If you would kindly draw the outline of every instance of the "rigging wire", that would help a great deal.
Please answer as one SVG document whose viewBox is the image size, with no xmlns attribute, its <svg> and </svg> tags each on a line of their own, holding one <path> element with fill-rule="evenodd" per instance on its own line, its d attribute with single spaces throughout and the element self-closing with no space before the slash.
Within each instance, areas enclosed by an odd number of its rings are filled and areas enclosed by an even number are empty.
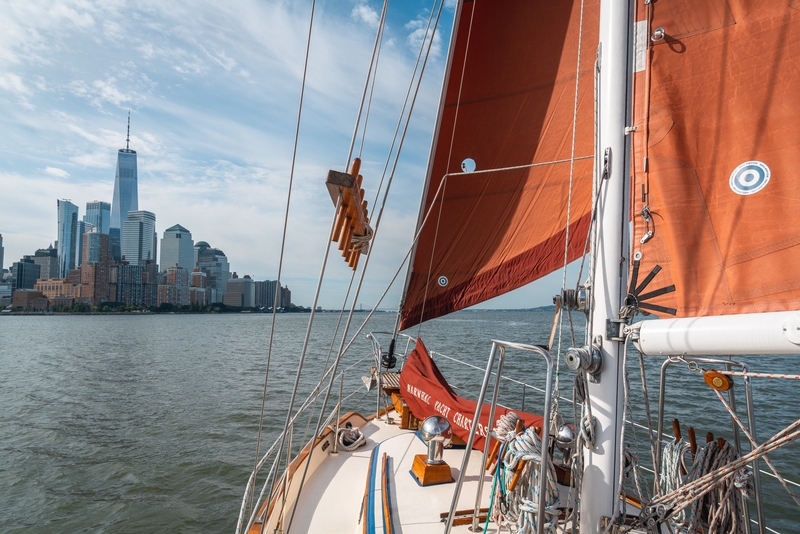
<svg viewBox="0 0 800 534">
<path fill-rule="evenodd" d="M 444 4 L 444 0 L 434 0 L 434 11 L 437 1 L 439 5 L 433 29 L 427 48 L 424 61 L 419 76 L 409 112 L 407 116 L 396 154 L 395 159 L 384 194 L 384 198 L 375 223 L 375 233 L 377 234 L 382 217 L 383 211 L 394 176 L 406 133 L 407 133 L 412 113 L 418 94 L 427 61 L 430 56 L 430 52 L 435 34 Z M 366 257 L 355 293 L 353 297 L 353 302 L 344 327 L 341 344 L 335 361 L 332 367 L 333 369 L 330 380 L 331 382 L 328 387 L 322 404 L 315 434 L 319 432 L 319 427 L 329 399 L 332 388 L 333 381 L 336 377 L 336 371 L 340 362 L 345 353 L 344 348 L 347 334 L 355 309 L 357 301 L 364 279 L 371 255 Z M 298 495 L 301 493 L 306 479 L 313 452 L 313 447 L 309 452 L 302 477 L 301 478 L 298 489 Z M 295 501 L 295 505 L 292 510 L 286 530 L 289 531 L 295 514 L 297 501 Z M 304 343 L 304 352 L 307 345 L 308 339 Z M 322 279 L 322 274 L 321 272 L 319 284 L 321 285 Z M 327 259 L 327 252 L 330 248 L 330 245 L 326 250 L 326 261 Z M 298 381 L 299 377 L 300 369 L 298 369 Z M 314 307 L 316 307 L 316 297 L 315 299 Z M 366 96 L 366 88 L 363 96 Z M 333 226 L 330 233 L 333 234 Z M 302 357 L 300 366 L 302 366 Z"/>
<path fill-rule="evenodd" d="M 571 222 L 571 216 L 573 200 L 573 193 L 575 158 L 579 98 L 583 25 L 585 1 L 581 0 L 578 35 L 575 87 L 570 162 L 567 204 L 567 214 L 565 230 L 564 261 L 562 279 L 562 293 L 566 290 Z M 556 357 L 555 382 L 552 396 L 556 399 L 560 396 L 559 389 L 559 377 L 562 352 L 561 347 L 561 336 L 559 336 L 558 349 Z M 569 307 L 567 311 L 573 346 L 575 346 L 574 331 Z M 560 322 L 559 329 L 563 328 L 563 313 Z"/>
<path fill-rule="evenodd" d="M 289 180 L 281 243 L 277 278 L 273 306 L 273 310 L 268 345 L 267 358 L 257 437 L 254 472 L 257 472 L 263 427 L 268 382 L 271 360 L 276 319 L 278 298 L 281 292 L 280 285 L 285 248 L 292 189 L 297 155 L 297 151 L 307 75 L 314 16 L 316 0 L 312 0 L 310 14 L 303 71 L 295 132 Z"/>
<path fill-rule="evenodd" d="M 386 13 L 388 8 L 388 0 L 385 0 L 379 24 L 379 40 L 377 48 L 377 52 L 374 60 L 375 64 L 375 72 L 372 77 L 372 82 L 370 87 L 369 96 L 365 118 L 361 138 L 361 143 L 359 148 L 358 157 L 361 158 L 363 151 L 370 111 L 371 109 L 372 99 L 374 94 L 375 82 L 377 78 L 377 71 L 382 47 L 385 28 Z"/>
<path fill-rule="evenodd" d="M 454 114 L 453 123 L 450 141 L 447 163 L 445 170 L 449 169 L 451 161 L 456 129 L 460 107 L 467 61 L 468 57 L 475 11 L 477 0 L 473 0 L 468 31 L 466 41 L 461 74 L 459 81 L 459 87 Z M 417 330 L 417 338 L 421 333 L 422 324 L 424 317 L 425 307 L 427 300 L 428 289 L 431 281 L 431 275 L 439 230 L 444 202 L 444 193 L 442 193 L 442 199 L 439 207 L 439 211 L 435 228 L 428 269 L 420 314 L 420 320 Z M 442 182 L 446 182 L 443 177 Z"/>
</svg>

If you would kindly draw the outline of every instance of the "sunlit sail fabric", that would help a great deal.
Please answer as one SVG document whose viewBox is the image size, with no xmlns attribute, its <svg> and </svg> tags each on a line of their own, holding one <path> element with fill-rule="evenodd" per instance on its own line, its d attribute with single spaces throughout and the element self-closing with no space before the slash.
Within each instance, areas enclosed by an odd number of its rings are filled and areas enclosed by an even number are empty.
<svg viewBox="0 0 800 534">
<path fill-rule="evenodd" d="M 402 312 L 402 328 L 479 303 L 533 281 L 563 265 L 568 209 L 570 162 L 538 166 L 530 165 L 565 160 L 571 157 L 581 3 L 519 0 L 463 2 L 458 17 L 428 174 L 428 186 L 421 209 L 420 224 L 424 221 L 416 248 Z M 596 53 L 599 9 L 596 1 L 586 1 L 584 14 L 575 158 L 573 177 L 573 192 L 569 237 L 569 260 L 582 255 L 590 217 L 593 139 L 593 68 Z M 462 173 L 462 161 L 474 160 L 476 172 Z"/>
<path fill-rule="evenodd" d="M 646 6 L 638 1 L 638 21 L 652 21 L 639 23 L 634 96 L 635 123 L 633 169 L 634 258 L 641 254 L 640 281 L 657 263 L 663 267 L 648 290 L 674 284 L 677 291 L 652 299 L 653 304 L 677 309 L 677 316 L 699 316 L 798 309 L 800 303 L 800 88 L 800 49 L 795 41 L 800 32 L 800 3 L 793 0 L 661 0 Z M 653 216 L 647 225 L 641 211 L 646 207 Z"/>
</svg>

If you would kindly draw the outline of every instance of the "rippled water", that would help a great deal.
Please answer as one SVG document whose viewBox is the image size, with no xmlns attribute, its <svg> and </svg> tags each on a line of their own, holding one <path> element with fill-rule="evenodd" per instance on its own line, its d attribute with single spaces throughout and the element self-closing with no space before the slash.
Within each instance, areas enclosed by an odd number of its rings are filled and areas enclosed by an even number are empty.
<svg viewBox="0 0 800 534">
<path fill-rule="evenodd" d="M 254 461 L 270 316 L 257 314 L 17 317 L 0 317 L 0 532 L 28 532 L 45 526 L 57 532 L 233 532 L 244 486 Z M 531 343 L 547 343 L 552 315 L 544 312 L 458 313 L 424 326 L 422 336 L 429 348 L 484 367 L 492 338 Z M 266 414 L 266 443 L 283 425 L 308 315 L 278 315 Z M 728 438 L 731 425 L 699 374 L 676 368 L 670 370 L 666 416 L 696 426 L 699 436 L 709 430 Z M 759 438 L 764 439 L 799 416 L 795 400 L 800 392 L 794 383 L 755 380 Z M 301 390 L 306 393 L 317 381 L 338 317 L 331 313 L 318 315 Z M 782 533 L 797 532 L 797 510 L 777 483 L 769 479 L 764 482 L 770 508 L 768 524 Z M 475 396 L 482 374 L 436 356 L 446 376 L 467 395 Z M 369 344 L 362 335 L 342 366 L 355 366 L 347 374 L 345 390 L 357 385 L 369 366 Z M 509 352 L 505 371 L 523 382 L 542 384 L 542 364 Z M 800 480 L 799 446 L 793 444 L 775 454 L 777 466 L 789 478 Z M 753 369 L 791 371 L 798 368 L 788 359 L 753 358 Z M 633 408 L 640 412 L 641 390 L 635 352 L 630 355 Z M 509 406 L 522 403 L 522 387 L 506 383 L 500 398 Z M 369 330 L 391 330 L 395 315 L 381 312 L 374 317 Z M 646 361 L 651 399 L 655 399 L 659 361 Z M 347 406 L 369 413 L 376 400 L 358 393 Z M 572 375 L 564 369 L 561 374 L 561 395 L 571 397 Z M 541 394 L 526 392 L 526 409 L 533 411 L 541 404 Z M 640 447 L 647 448 L 640 431 Z M 743 409 L 744 395 L 736 398 Z"/>
</svg>

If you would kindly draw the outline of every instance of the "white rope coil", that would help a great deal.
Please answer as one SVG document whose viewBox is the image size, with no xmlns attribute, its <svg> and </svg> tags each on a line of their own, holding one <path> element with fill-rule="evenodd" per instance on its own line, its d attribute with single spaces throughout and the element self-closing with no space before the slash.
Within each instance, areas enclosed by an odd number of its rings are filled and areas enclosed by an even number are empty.
<svg viewBox="0 0 800 534">
<path fill-rule="evenodd" d="M 340 449 L 349 452 L 353 451 L 362 446 L 366 443 L 366 439 L 361 431 L 356 428 L 339 428 L 337 440 Z"/>
<path fill-rule="evenodd" d="M 661 469 L 659 475 L 659 479 L 661 491 L 668 493 L 678 488 L 684 484 L 684 478 L 682 473 L 686 472 L 685 457 L 686 453 L 690 452 L 690 447 L 688 443 L 682 440 L 676 442 L 672 441 L 665 445 L 662 454 Z M 671 520 L 675 525 L 683 524 L 686 520 L 685 508 L 672 513 Z"/>
</svg>

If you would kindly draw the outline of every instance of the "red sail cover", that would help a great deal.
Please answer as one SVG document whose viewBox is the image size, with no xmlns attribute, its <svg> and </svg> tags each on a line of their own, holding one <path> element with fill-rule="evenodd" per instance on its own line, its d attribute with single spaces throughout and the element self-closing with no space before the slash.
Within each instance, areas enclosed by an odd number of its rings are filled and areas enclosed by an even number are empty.
<svg viewBox="0 0 800 534">
<path fill-rule="evenodd" d="M 634 99 L 634 186 L 633 190 L 634 258 L 641 253 L 640 281 L 657 264 L 664 268 L 643 293 L 674 284 L 677 291 L 649 300 L 653 304 L 677 309 L 677 316 L 700 316 L 790 310 L 800 308 L 800 77 L 800 3 L 796 0 L 662 0 L 648 4 L 638 2 L 638 23 Z M 640 212 L 648 205 L 653 221 L 648 227 Z M 653 238 L 640 243 L 650 229 L 654 231 Z"/>
<path fill-rule="evenodd" d="M 417 243 L 402 312 L 402 329 L 484 301 L 524 285 L 563 266 L 569 194 L 570 162 L 533 167 L 529 165 L 571 159 L 581 2 L 541 0 L 462 2 L 450 54 L 448 73 L 428 171 L 428 188 L 421 207 L 420 222 L 430 212 Z M 599 12 L 597 0 L 585 2 L 575 158 L 593 155 L 593 67 L 596 55 Z M 569 261 L 582 255 L 589 224 L 591 197 L 592 159 L 575 161 L 569 240 Z M 462 173 L 462 161 L 473 159 L 477 172 Z M 434 201 L 441 182 L 447 173 L 458 173 L 448 177 L 440 196 Z M 480 172 L 519 166 L 513 170 Z"/>
<path fill-rule="evenodd" d="M 416 345 L 407 359 L 400 376 L 401 392 L 407 405 L 416 418 L 423 419 L 431 415 L 442 415 L 451 423 L 454 434 L 467 442 L 476 408 L 477 402 L 462 398 L 453 391 L 430 356 L 423 342 L 419 338 Z M 474 445 L 474 449 L 483 449 L 485 436 L 496 426 L 496 422 L 489 427 L 488 422 L 490 406 L 486 403 L 482 410 Z M 524 420 L 526 428 L 530 426 L 541 426 L 543 420 L 541 416 L 497 406 L 495 413 L 496 419 L 512 410 Z"/>
</svg>

